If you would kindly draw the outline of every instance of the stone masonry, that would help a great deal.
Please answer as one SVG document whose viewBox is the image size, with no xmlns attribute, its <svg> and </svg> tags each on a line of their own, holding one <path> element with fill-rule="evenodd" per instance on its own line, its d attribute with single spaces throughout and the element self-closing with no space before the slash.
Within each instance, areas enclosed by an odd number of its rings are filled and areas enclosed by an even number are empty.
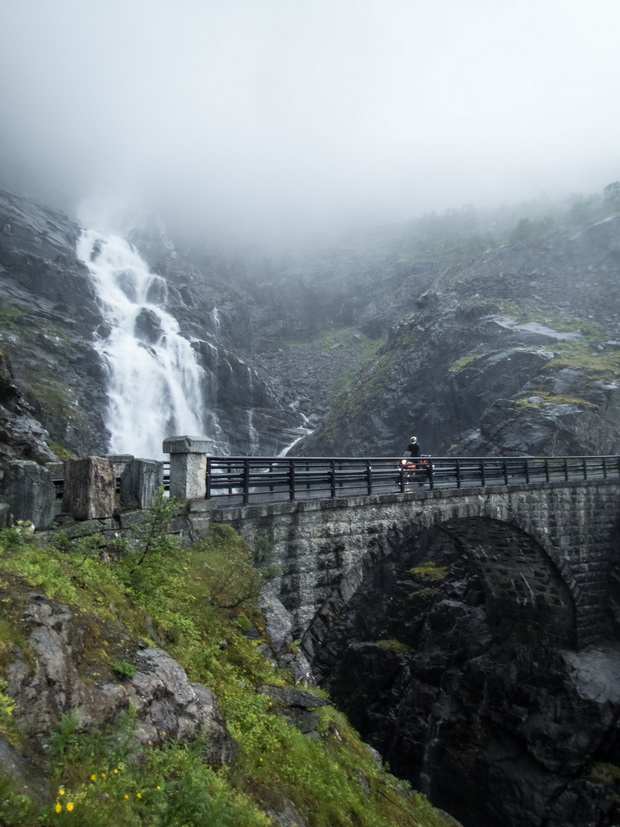
<svg viewBox="0 0 620 827">
<path fill-rule="evenodd" d="M 565 646 L 583 647 L 604 637 L 608 630 L 608 588 L 610 575 L 620 566 L 620 480 L 588 480 L 454 490 L 445 489 L 326 500 L 309 500 L 267 505 L 219 508 L 214 502 L 194 500 L 187 504 L 188 529 L 195 535 L 203 535 L 212 519 L 232 524 L 251 545 L 267 543 L 283 572 L 278 583 L 280 599 L 292 615 L 305 652 L 312 659 L 314 643 L 323 639 L 331 622 L 339 616 L 373 564 L 414 541 L 422 530 L 441 526 L 477 564 L 485 584 L 490 612 L 498 618 L 525 620 L 532 633 Z"/>
</svg>

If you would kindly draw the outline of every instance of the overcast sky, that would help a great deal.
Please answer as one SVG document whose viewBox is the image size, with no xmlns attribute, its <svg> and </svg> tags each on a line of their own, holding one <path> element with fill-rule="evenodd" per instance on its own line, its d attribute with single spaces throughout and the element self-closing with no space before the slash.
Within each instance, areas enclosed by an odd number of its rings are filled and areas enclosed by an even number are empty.
<svg viewBox="0 0 620 827">
<path fill-rule="evenodd" d="M 269 0 L 3 0 L 0 11 L 0 180 L 35 194 L 47 192 L 73 206 L 85 198 L 102 195 L 168 204 L 168 211 L 213 226 L 252 229 L 351 220 L 370 221 L 405 220 L 433 209 L 512 202 L 537 196 L 599 191 L 620 176 L 620 0 Z"/>
</svg>

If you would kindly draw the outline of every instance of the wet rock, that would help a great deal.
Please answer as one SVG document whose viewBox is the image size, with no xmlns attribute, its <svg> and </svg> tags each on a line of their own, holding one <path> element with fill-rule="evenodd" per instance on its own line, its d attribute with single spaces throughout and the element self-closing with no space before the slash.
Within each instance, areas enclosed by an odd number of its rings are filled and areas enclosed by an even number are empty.
<svg viewBox="0 0 620 827">
<path fill-rule="evenodd" d="M 395 773 L 407 778 L 436 804 L 467 825 L 530 827 L 535 824 L 582 827 L 612 823 L 618 810 L 616 777 L 612 768 L 620 766 L 620 740 L 616 729 L 620 713 L 620 644 L 614 641 L 581 651 L 562 650 L 497 634 L 486 610 L 486 598 L 474 568 L 431 535 L 402 551 L 399 558 L 387 559 L 370 575 L 351 601 L 349 613 L 339 619 L 315 656 L 333 700 L 342 707 L 362 736 L 380 752 Z M 422 553 L 440 575 L 433 580 L 422 576 L 429 566 L 412 565 Z"/>
<path fill-rule="evenodd" d="M 269 686 L 261 686 L 257 691 L 270 697 L 290 722 L 305 734 L 313 733 L 318 721 L 318 715 L 314 709 L 330 704 L 328 701 L 306 690 L 285 688 Z"/>
<path fill-rule="evenodd" d="M 125 505 L 141 509 L 145 509 L 154 500 L 158 490 L 163 484 L 163 463 L 153 460 L 132 459 L 125 466 L 120 477 L 120 501 Z"/>
<path fill-rule="evenodd" d="M 138 723 L 134 734 L 135 744 L 162 743 L 171 738 L 190 740 L 202 733 L 207 734 L 209 762 L 216 765 L 230 762 L 235 752 L 235 743 L 228 733 L 215 696 L 207 687 L 189 681 L 183 668 L 163 650 L 150 647 L 137 650 L 134 657 L 135 674 L 122 681 L 85 681 L 80 671 L 84 650 L 84 630 L 68 608 L 40 594 L 31 594 L 24 608 L 23 619 L 31 661 L 20 657 L 8 667 L 8 692 L 16 702 L 15 719 L 30 741 L 45 755 L 51 731 L 57 730 L 61 715 L 76 712 L 81 726 L 87 729 L 116 720 L 121 712 L 131 706 L 136 710 Z"/>
<path fill-rule="evenodd" d="M 39 771 L 5 739 L 0 736 L 0 767 L 5 774 L 13 780 L 19 790 L 41 806 L 49 801 L 50 795 L 49 783 L 46 777 Z"/>
<path fill-rule="evenodd" d="M 160 317 L 155 311 L 146 308 L 142 308 L 135 319 L 134 330 L 135 337 L 148 344 L 156 344 L 163 334 Z"/>
<path fill-rule="evenodd" d="M 277 804 L 270 807 L 266 812 L 273 822 L 280 827 L 309 827 L 309 822 L 301 816 L 291 801 L 286 798 L 282 798 Z"/>
</svg>

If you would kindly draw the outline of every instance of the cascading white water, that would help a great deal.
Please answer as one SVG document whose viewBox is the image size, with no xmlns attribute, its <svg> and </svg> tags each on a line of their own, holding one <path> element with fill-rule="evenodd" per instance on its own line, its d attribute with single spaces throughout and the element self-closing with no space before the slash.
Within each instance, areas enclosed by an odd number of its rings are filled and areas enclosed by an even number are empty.
<svg viewBox="0 0 620 827">
<path fill-rule="evenodd" d="M 211 318 L 213 329 L 213 334 L 215 341 L 219 341 L 220 339 L 221 323 L 219 311 L 217 307 L 218 306 L 214 306 L 211 312 Z"/>
<path fill-rule="evenodd" d="M 204 434 L 204 373 L 189 342 L 179 334 L 179 323 L 162 308 L 167 296 L 167 285 L 164 279 L 150 272 L 147 265 L 130 244 L 120 237 L 84 230 L 78 243 L 77 255 L 88 267 L 106 326 L 104 333 L 98 335 L 95 345 L 107 369 L 109 402 L 106 424 L 110 432 L 110 452 L 131 454 L 137 457 L 163 459 L 162 442 L 166 437 L 179 434 Z"/>
</svg>

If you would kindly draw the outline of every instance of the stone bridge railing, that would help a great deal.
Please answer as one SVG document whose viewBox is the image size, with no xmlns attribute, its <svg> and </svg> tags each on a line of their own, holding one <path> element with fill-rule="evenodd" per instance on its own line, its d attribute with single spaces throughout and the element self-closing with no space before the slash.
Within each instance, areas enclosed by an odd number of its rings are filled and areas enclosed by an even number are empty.
<svg viewBox="0 0 620 827">
<path fill-rule="evenodd" d="M 601 478 L 620 479 L 620 456 L 576 457 L 427 457 L 407 461 L 394 458 L 300 458 L 215 457 L 211 455 L 213 444 L 208 438 L 185 435 L 167 438 L 162 450 L 170 455 L 170 463 L 124 455 L 113 455 L 49 464 L 45 469 L 32 462 L 17 461 L 0 468 L 0 522 L 9 518 L 31 521 L 37 528 L 47 528 L 59 510 L 78 520 L 110 517 L 118 506 L 142 509 L 150 503 L 162 484 L 180 501 L 214 499 L 229 505 L 317 498 L 331 498 L 407 491 L 415 485 L 432 490 L 438 487 L 480 487 Z"/>
</svg>

